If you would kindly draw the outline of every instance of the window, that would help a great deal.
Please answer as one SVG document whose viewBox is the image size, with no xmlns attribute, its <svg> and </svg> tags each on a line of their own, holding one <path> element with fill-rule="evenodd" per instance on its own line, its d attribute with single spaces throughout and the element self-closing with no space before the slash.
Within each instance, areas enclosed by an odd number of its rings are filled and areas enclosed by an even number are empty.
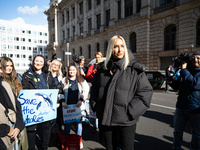
<svg viewBox="0 0 200 150">
<path fill-rule="evenodd" d="M 75 30 L 75 26 L 71 27 L 73 28 L 73 33 L 72 37 L 74 38 L 76 33 Z"/>
<path fill-rule="evenodd" d="M 99 13 L 96 17 L 96 24 L 97 22 L 96 28 L 99 29 L 100 29 L 101 21 L 101 15 Z"/>
<path fill-rule="evenodd" d="M 75 7 L 73 7 L 72 10 L 72 19 L 76 18 L 75 17 Z"/>
<path fill-rule="evenodd" d="M 170 24 L 172 25 L 167 26 L 164 32 L 164 50 L 175 50 L 176 48 L 176 26 L 174 24 Z"/>
<path fill-rule="evenodd" d="M 100 45 L 101 44 L 97 43 L 96 48 L 97 52 L 101 51 L 100 50 Z"/>
<path fill-rule="evenodd" d="M 96 5 L 100 5 L 101 1 L 102 0 L 96 0 Z"/>
<path fill-rule="evenodd" d="M 26 58 L 26 55 L 21 55 L 21 58 Z"/>
<path fill-rule="evenodd" d="M 117 2 L 118 6 L 118 20 L 121 19 L 121 0 Z"/>
<path fill-rule="evenodd" d="M 52 28 L 55 28 L 55 21 L 56 20 L 52 19 Z"/>
<path fill-rule="evenodd" d="M 67 21 L 68 23 L 70 19 L 69 15 L 69 11 L 67 11 Z"/>
<path fill-rule="evenodd" d="M 127 17 L 133 14 L 133 1 L 127 0 L 125 0 L 125 17 Z"/>
<path fill-rule="evenodd" d="M 55 42 L 55 34 L 52 34 L 52 42 Z"/>
<path fill-rule="evenodd" d="M 80 55 L 82 55 L 82 47 L 80 47 Z"/>
<path fill-rule="evenodd" d="M 83 14 L 83 2 L 80 2 L 79 5 L 79 13 L 80 15 Z"/>
<path fill-rule="evenodd" d="M 91 58 L 91 45 L 89 45 L 88 48 L 88 58 Z"/>
<path fill-rule="evenodd" d="M 62 23 L 64 26 L 65 22 L 65 17 L 63 12 L 62 17 Z"/>
<path fill-rule="evenodd" d="M 32 50 L 31 47 L 28 47 L 28 50 Z"/>
<path fill-rule="evenodd" d="M 62 32 L 63 36 L 62 38 L 64 39 L 62 39 L 64 42 L 65 38 L 65 31 Z"/>
<path fill-rule="evenodd" d="M 28 39 L 28 42 L 31 42 L 31 39 Z"/>
<path fill-rule="evenodd" d="M 7 28 L 8 33 L 9 32 L 12 32 L 12 28 Z"/>
<path fill-rule="evenodd" d="M 17 58 L 20 58 L 20 55 L 19 54 L 15 54 L 16 59 Z"/>
<path fill-rule="evenodd" d="M 37 43 L 37 39 L 34 39 L 34 43 Z"/>
<path fill-rule="evenodd" d="M 72 54 L 75 55 L 75 49 L 72 49 Z"/>
<path fill-rule="evenodd" d="M 197 22 L 196 27 L 196 47 L 200 47 L 200 18 Z"/>
<path fill-rule="evenodd" d="M 160 0 L 160 6 L 162 6 L 172 2 L 174 0 Z"/>
<path fill-rule="evenodd" d="M 44 33 L 44 36 L 47 36 L 47 33 Z"/>
<path fill-rule="evenodd" d="M 19 41 L 19 37 L 14 37 L 15 42 L 16 41 Z"/>
<path fill-rule="evenodd" d="M 82 37 L 83 33 L 83 22 L 79 23 L 80 34 Z"/>
<path fill-rule="evenodd" d="M 14 46 L 15 49 L 19 50 L 19 46 Z"/>
<path fill-rule="evenodd" d="M 21 41 L 25 42 L 25 38 L 21 38 Z"/>
<path fill-rule="evenodd" d="M 92 27 L 92 22 L 90 17 L 88 20 L 88 31 L 90 34 Z"/>
<path fill-rule="evenodd" d="M 106 10 L 106 26 L 109 26 L 110 16 L 110 10 Z"/>
<path fill-rule="evenodd" d="M 92 1 L 90 0 L 88 0 L 88 9 L 89 11 L 92 7 Z"/>
<path fill-rule="evenodd" d="M 136 11 L 137 13 L 140 12 L 141 6 L 141 0 L 137 0 L 137 6 Z"/>
<path fill-rule="evenodd" d="M 27 34 L 31 34 L 31 31 L 29 30 L 26 31 Z"/>
<path fill-rule="evenodd" d="M 70 37 L 70 29 L 68 27 L 67 32 L 67 36 L 69 40 Z"/>
<path fill-rule="evenodd" d="M 130 41 L 129 39 L 130 43 L 130 49 L 134 54 L 136 51 L 136 34 L 134 31 L 130 36 Z"/>
<path fill-rule="evenodd" d="M 42 32 L 39 32 L 39 35 L 42 36 Z"/>
<path fill-rule="evenodd" d="M 21 46 L 22 51 L 23 50 L 26 50 L 26 47 L 25 46 Z"/>
<path fill-rule="evenodd" d="M 26 30 L 21 30 L 21 34 L 22 32 L 24 35 L 25 31 Z"/>
</svg>

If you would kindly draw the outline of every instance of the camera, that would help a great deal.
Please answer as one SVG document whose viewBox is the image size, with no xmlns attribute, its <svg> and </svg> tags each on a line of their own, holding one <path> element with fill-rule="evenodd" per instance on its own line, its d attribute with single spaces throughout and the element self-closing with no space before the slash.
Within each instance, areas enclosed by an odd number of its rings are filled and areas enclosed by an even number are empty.
<svg viewBox="0 0 200 150">
<path fill-rule="evenodd" d="M 191 56 L 187 53 L 181 53 L 179 56 L 172 58 L 172 62 L 174 62 L 174 65 L 173 65 L 175 68 L 179 68 L 182 64 L 184 62 L 188 63 L 195 60 L 195 57 L 193 56 Z"/>
</svg>

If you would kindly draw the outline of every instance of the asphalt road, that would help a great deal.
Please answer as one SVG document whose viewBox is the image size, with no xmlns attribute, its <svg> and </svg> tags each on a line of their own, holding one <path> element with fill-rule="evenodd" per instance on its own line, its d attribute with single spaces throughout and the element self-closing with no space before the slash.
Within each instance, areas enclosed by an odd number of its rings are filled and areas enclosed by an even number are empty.
<svg viewBox="0 0 200 150">
<path fill-rule="evenodd" d="M 137 124 L 135 143 L 135 150 L 171 150 L 172 148 L 173 136 L 173 118 L 177 96 L 175 92 L 170 91 L 172 92 L 166 93 L 161 90 L 156 90 L 158 91 L 154 91 L 154 92 L 150 109 L 142 116 Z M 81 150 L 105 150 L 105 147 L 101 144 L 99 142 L 98 135 L 98 131 L 94 133 L 90 131 L 92 131 L 92 127 L 88 124 L 84 124 L 83 129 L 83 142 L 84 148 Z M 184 138 L 183 147 L 181 147 L 185 150 L 189 150 L 191 138 L 190 129 L 190 128 L 189 124 L 186 128 L 186 132 L 184 134 Z M 57 150 L 57 148 L 53 147 L 52 147 L 48 149 L 51 150 Z"/>
</svg>

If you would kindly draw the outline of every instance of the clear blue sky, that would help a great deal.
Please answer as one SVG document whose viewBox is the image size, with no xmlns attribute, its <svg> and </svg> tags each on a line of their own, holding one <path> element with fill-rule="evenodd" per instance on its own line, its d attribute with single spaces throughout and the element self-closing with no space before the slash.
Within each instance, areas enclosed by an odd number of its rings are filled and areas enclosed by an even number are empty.
<svg viewBox="0 0 200 150">
<path fill-rule="evenodd" d="M 18 20 L 18 22 L 25 22 L 26 24 L 39 25 L 47 25 L 47 16 L 43 13 L 46 9 L 47 11 L 49 7 L 50 0 L 0 0 L 0 19 L 5 20 L 11 21 L 12 20 Z"/>
</svg>

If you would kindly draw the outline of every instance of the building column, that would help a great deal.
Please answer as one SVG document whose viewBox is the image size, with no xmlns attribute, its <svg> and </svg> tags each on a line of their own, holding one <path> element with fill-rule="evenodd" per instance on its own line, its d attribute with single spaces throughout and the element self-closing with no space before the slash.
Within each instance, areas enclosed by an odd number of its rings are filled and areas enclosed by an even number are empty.
<svg viewBox="0 0 200 150">
<path fill-rule="evenodd" d="M 69 41 L 71 41 L 72 35 L 72 27 L 71 23 L 72 17 L 71 19 L 72 15 L 72 8 L 70 4 L 69 11 Z"/>
<path fill-rule="evenodd" d="M 103 32 L 104 30 L 104 24 L 105 18 L 104 5 L 104 0 L 101 0 L 101 21 L 100 32 Z"/>
<path fill-rule="evenodd" d="M 136 14 L 137 10 L 137 0 L 133 0 L 133 14 Z"/>
<path fill-rule="evenodd" d="M 55 43 L 54 41 L 55 44 L 53 45 L 57 46 L 58 44 L 58 21 L 59 23 L 58 18 L 58 11 L 56 6 L 55 9 L 55 20 L 54 18 L 55 24 Z"/>
<path fill-rule="evenodd" d="M 124 18 L 125 16 L 125 4 L 124 0 L 121 0 L 121 18 Z"/>
<path fill-rule="evenodd" d="M 66 43 L 67 35 L 66 20 L 67 22 L 66 18 L 67 14 L 67 10 L 65 8 L 64 13 L 64 26 L 65 36 L 64 43 Z"/>
<path fill-rule="evenodd" d="M 140 16 L 142 17 L 143 16 L 150 15 L 150 8 L 151 10 L 150 4 L 150 0 L 141 0 L 141 7 Z"/>
<path fill-rule="evenodd" d="M 95 17 L 97 16 L 94 14 L 94 0 L 92 0 L 92 24 L 91 35 L 94 35 L 95 27 L 96 21 Z"/>
<path fill-rule="evenodd" d="M 86 4 L 87 6 L 86 0 L 83 0 L 83 37 L 86 37 L 87 29 L 87 25 L 86 12 Z"/>
<path fill-rule="evenodd" d="M 75 2 L 75 34 L 76 32 L 75 36 L 75 40 L 77 40 L 78 32 L 78 25 L 77 21 L 78 11 L 78 5 L 77 0 Z"/>
<path fill-rule="evenodd" d="M 115 25 L 115 22 L 114 22 L 116 19 L 116 14 L 117 16 L 116 11 L 117 7 L 116 3 L 118 3 L 114 0 L 110 0 L 110 21 L 109 26 L 111 26 Z"/>
</svg>

